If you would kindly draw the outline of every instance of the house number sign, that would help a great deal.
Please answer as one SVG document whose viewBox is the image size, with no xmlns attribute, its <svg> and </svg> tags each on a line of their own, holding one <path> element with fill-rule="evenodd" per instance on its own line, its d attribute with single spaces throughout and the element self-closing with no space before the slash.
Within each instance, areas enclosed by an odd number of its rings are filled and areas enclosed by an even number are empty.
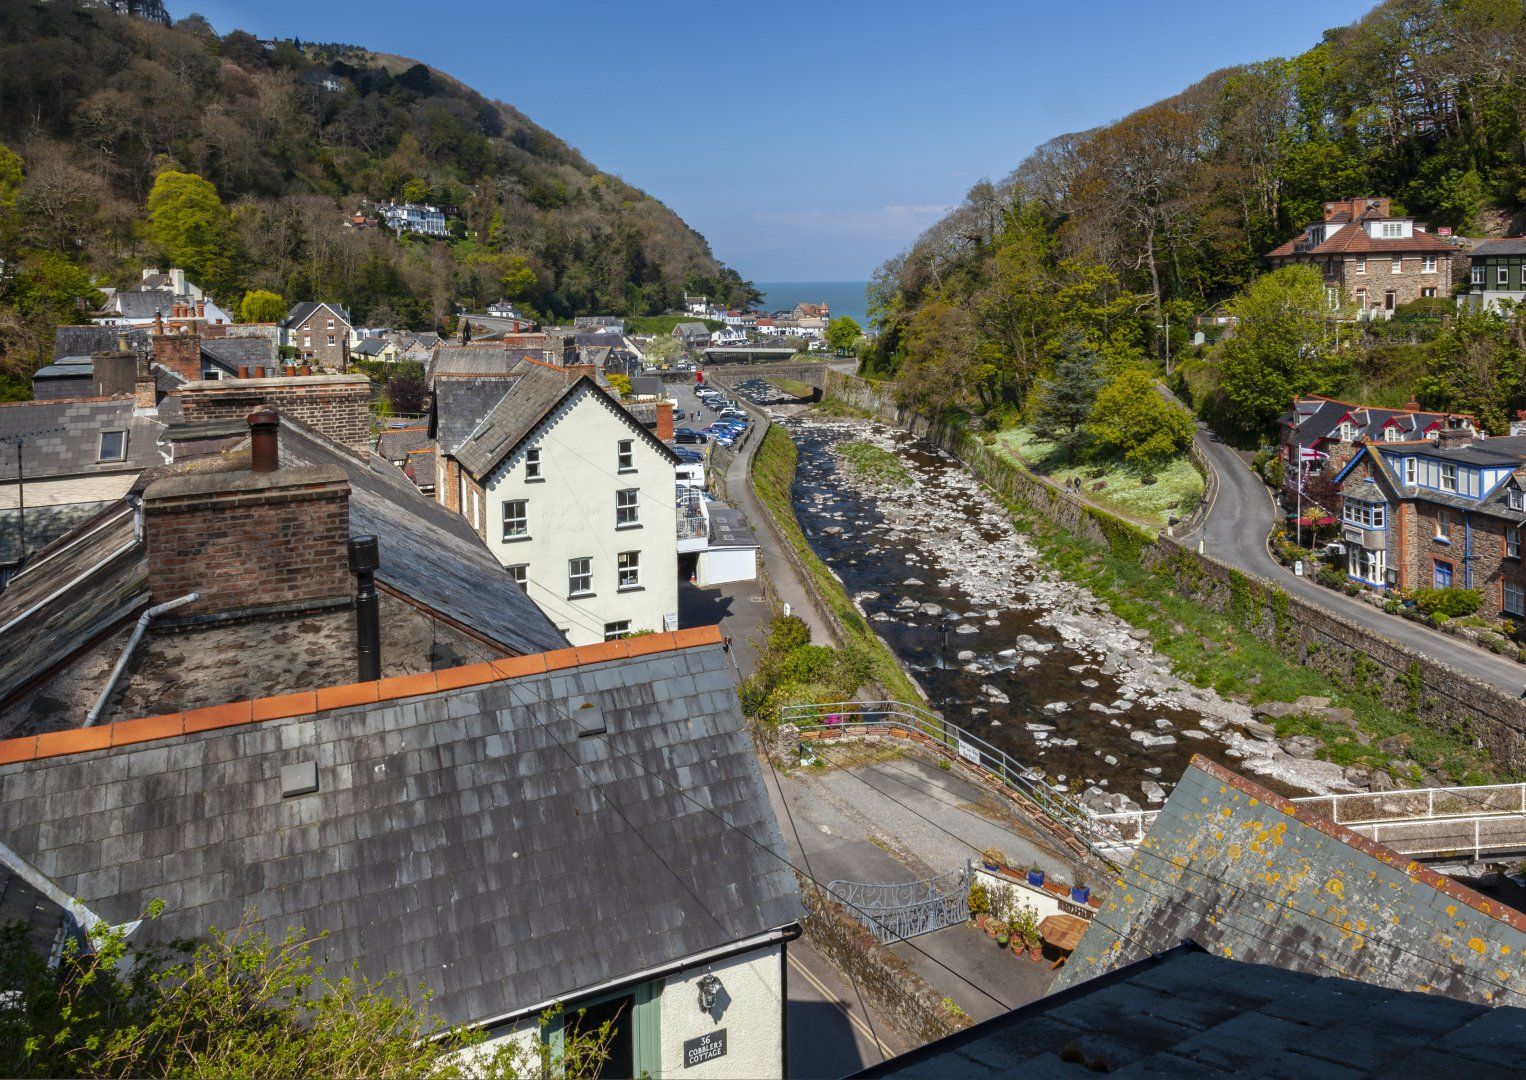
<svg viewBox="0 0 1526 1080">
<path fill-rule="evenodd" d="M 727 1053 L 726 1028 L 718 1031 L 685 1041 L 683 1045 L 684 1057 L 684 1067 L 688 1068 L 723 1056 Z"/>
</svg>

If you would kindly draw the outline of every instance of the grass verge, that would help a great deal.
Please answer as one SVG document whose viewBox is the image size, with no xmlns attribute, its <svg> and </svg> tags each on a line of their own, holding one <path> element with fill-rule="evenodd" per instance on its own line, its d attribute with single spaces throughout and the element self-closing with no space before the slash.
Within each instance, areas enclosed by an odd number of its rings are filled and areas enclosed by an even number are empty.
<svg viewBox="0 0 1526 1080">
<path fill-rule="evenodd" d="M 817 592 L 829 608 L 844 637 L 843 649 L 862 654 L 868 675 L 894 699 L 923 704 L 924 698 L 891 651 L 873 630 L 845 591 L 839 579 L 811 549 L 795 517 L 792 500 L 792 486 L 796 470 L 797 450 L 787 433 L 777 425 L 770 425 L 752 460 L 752 479 L 758 498 L 773 519 L 785 541 L 794 550 Z"/>
<path fill-rule="evenodd" d="M 1031 471 L 1062 483 L 1080 478 L 1087 499 L 1117 512 L 1122 516 L 1159 528 L 1166 526 L 1169 515 L 1187 516 L 1202 498 L 1205 482 L 1184 453 L 1147 473 L 1155 478 L 1154 484 L 1143 483 L 1147 471 L 1119 460 L 1105 461 L 1088 460 L 1083 452 L 1074 463 L 1067 461 L 1064 450 L 1057 445 L 1040 439 L 1026 426 L 1000 432 L 996 437 L 996 446 L 1001 453 L 1026 465 Z"/>
<path fill-rule="evenodd" d="M 857 475 L 870 482 L 887 487 L 905 487 L 911 483 L 912 476 L 895 454 L 867 442 L 855 441 L 837 444 L 833 452 Z"/>
</svg>

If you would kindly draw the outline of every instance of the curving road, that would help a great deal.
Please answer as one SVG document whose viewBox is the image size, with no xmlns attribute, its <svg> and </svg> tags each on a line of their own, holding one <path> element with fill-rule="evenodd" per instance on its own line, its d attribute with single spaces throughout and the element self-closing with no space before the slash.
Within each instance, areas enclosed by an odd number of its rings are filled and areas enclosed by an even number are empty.
<svg viewBox="0 0 1526 1080">
<path fill-rule="evenodd" d="M 1385 612 L 1361 600 L 1344 595 L 1292 574 L 1269 554 L 1266 543 L 1277 513 L 1268 488 L 1233 449 L 1219 440 L 1211 430 L 1199 422 L 1194 438 L 1217 475 L 1218 489 L 1200 530 L 1184 539 L 1189 545 L 1203 539 L 1205 553 L 1252 575 L 1275 582 L 1288 592 L 1350 620 L 1374 627 L 1385 636 L 1515 697 L 1526 687 L 1526 667 L 1458 639 Z"/>
</svg>

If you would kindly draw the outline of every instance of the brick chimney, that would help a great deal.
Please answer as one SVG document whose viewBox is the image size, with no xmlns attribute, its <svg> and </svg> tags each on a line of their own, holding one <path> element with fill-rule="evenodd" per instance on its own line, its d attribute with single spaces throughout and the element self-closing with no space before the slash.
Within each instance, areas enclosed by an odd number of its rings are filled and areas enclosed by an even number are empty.
<svg viewBox="0 0 1526 1080">
<path fill-rule="evenodd" d="M 349 486 L 345 472 L 335 465 L 277 468 L 277 416 L 264 409 L 249 417 L 256 449 L 251 456 L 262 468 L 172 476 L 152 483 L 143 493 L 149 589 L 156 604 L 195 592 L 199 600 L 177 610 L 167 623 L 183 625 L 235 621 L 348 606 L 351 601 L 351 577 L 348 564 Z"/>
<path fill-rule="evenodd" d="M 137 372 L 137 356 L 125 347 L 125 341 L 119 341 L 119 345 L 124 346 L 116 351 L 92 354 L 92 391 L 95 396 L 114 396 L 135 393 L 135 379 Z"/>
<path fill-rule="evenodd" d="M 1453 448 L 1469 445 L 1474 441 L 1475 433 L 1468 421 L 1462 417 L 1447 416 L 1437 433 L 1437 443 L 1442 448 Z"/>
<path fill-rule="evenodd" d="M 193 328 L 185 325 L 166 328 L 162 327 L 162 320 L 156 320 L 156 327 L 150 338 L 153 360 L 179 375 L 189 382 L 199 382 L 202 377 L 200 336 Z"/>
<path fill-rule="evenodd" d="M 370 380 L 362 374 L 235 379 L 187 384 L 178 390 L 185 422 L 194 423 L 243 417 L 267 405 L 321 433 L 364 459 L 370 451 Z"/>
<path fill-rule="evenodd" d="M 662 400 L 657 403 L 655 433 L 658 440 L 667 441 L 673 439 L 674 435 L 673 403 L 669 400 Z"/>
</svg>

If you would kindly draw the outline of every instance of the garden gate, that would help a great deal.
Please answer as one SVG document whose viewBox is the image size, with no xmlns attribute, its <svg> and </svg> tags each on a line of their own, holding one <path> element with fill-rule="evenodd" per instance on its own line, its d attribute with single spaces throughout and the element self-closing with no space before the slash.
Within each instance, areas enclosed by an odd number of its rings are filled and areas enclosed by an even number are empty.
<svg viewBox="0 0 1526 1080">
<path fill-rule="evenodd" d="M 969 918 L 968 897 L 974 874 L 968 862 L 963 868 L 920 881 L 902 884 L 832 881 L 826 890 L 883 943 L 906 939 L 957 924 Z"/>
</svg>

